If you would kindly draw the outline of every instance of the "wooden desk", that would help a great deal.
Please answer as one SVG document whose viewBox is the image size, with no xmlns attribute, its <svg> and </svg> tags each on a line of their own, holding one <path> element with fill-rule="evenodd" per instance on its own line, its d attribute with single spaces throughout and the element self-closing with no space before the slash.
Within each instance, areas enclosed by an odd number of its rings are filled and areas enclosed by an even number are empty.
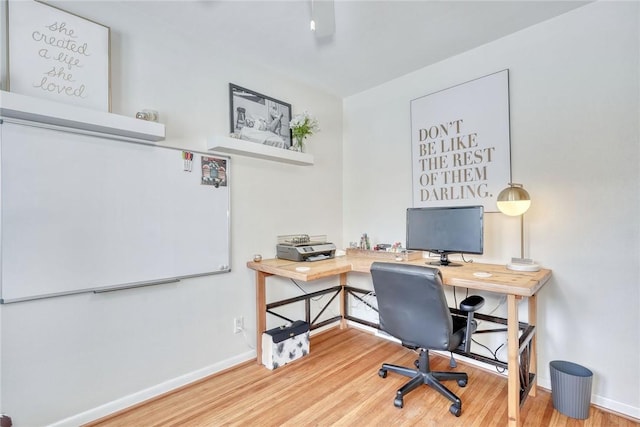
<svg viewBox="0 0 640 427">
<path fill-rule="evenodd" d="M 508 426 L 521 426 L 520 413 L 520 359 L 518 299 L 528 298 L 528 324 L 535 326 L 537 319 L 537 307 L 536 294 L 550 279 L 552 271 L 545 269 L 535 272 L 519 272 L 507 270 L 504 265 L 469 263 L 459 267 L 440 267 L 445 285 L 485 291 L 507 295 L 508 384 Z M 248 261 L 247 267 L 256 271 L 256 340 L 257 364 L 262 362 L 261 334 L 266 328 L 266 278 L 272 275 L 303 281 L 308 281 L 335 276 L 340 276 L 340 286 L 345 287 L 347 274 L 353 272 L 369 273 L 371 264 L 376 261 L 386 261 L 378 259 L 359 257 L 349 255 L 311 263 L 300 263 L 279 259 L 270 259 L 259 262 Z M 537 368 L 536 336 L 534 332 L 531 339 L 531 346 L 529 372 L 536 374 Z M 398 263 L 425 265 L 425 259 L 410 261 L 401 261 Z M 491 273 L 491 277 L 485 278 L 475 277 L 474 273 L 479 271 Z M 344 302 L 341 306 L 342 319 L 341 328 L 346 326 L 344 307 Z M 536 381 L 535 376 L 529 394 L 536 396 Z M 310 267 L 309 271 L 303 272 L 295 271 L 298 266 Z M 347 298 L 343 289 L 342 298 Z"/>
</svg>

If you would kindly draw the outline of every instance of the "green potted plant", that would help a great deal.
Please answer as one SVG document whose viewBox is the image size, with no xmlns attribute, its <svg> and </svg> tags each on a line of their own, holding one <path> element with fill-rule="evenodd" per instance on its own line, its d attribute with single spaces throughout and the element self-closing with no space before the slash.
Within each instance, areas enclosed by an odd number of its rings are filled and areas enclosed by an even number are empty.
<svg viewBox="0 0 640 427">
<path fill-rule="evenodd" d="M 309 136 L 320 131 L 317 119 L 307 111 L 304 111 L 303 113 L 295 115 L 290 122 L 290 126 L 294 140 L 291 148 L 297 151 L 303 152 L 304 139 Z"/>
</svg>

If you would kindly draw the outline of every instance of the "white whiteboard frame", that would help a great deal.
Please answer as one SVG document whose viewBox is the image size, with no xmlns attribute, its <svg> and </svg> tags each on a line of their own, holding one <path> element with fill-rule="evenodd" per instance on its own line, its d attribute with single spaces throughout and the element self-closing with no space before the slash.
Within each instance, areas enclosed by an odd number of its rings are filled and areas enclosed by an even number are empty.
<svg viewBox="0 0 640 427">
<path fill-rule="evenodd" d="M 7 0 L 0 0 L 0 90 L 8 91 L 8 27 Z"/>
<path fill-rule="evenodd" d="M 7 16 L 8 22 L 8 64 L 7 87 L 9 91 L 102 111 L 110 111 L 111 106 L 110 61 L 110 28 L 100 24 L 38 1 L 10 0 L 8 4 Z"/>
<path fill-rule="evenodd" d="M 411 101 L 412 163 L 412 194 L 414 207 L 461 206 L 483 205 L 485 212 L 497 212 L 496 201 L 497 195 L 511 180 L 510 133 L 508 69 L 415 99 Z M 450 145 L 451 139 L 461 138 L 461 144 Z"/>
</svg>

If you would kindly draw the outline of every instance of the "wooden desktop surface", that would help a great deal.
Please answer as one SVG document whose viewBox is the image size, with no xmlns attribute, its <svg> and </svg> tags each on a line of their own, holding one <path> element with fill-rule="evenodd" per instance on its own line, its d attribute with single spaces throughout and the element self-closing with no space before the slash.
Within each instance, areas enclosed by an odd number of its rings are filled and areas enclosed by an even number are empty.
<svg viewBox="0 0 640 427">
<path fill-rule="evenodd" d="M 487 264 L 475 263 L 464 263 L 461 267 L 437 266 L 442 273 L 444 282 L 447 285 L 525 297 L 533 296 L 544 286 L 551 276 L 551 270 L 543 269 L 536 272 L 524 272 L 508 270 L 504 265 Z M 408 261 L 397 261 L 347 255 L 326 260 L 311 262 L 297 262 L 281 259 L 268 259 L 257 262 L 251 261 L 246 264 L 248 268 L 271 275 L 275 275 L 302 281 L 309 281 L 351 272 L 369 273 L 371 265 L 375 261 L 420 265 L 426 265 L 434 259 L 423 259 Z M 490 273 L 491 277 L 477 277 L 474 273 Z M 308 271 L 301 272 L 295 269 L 299 267 L 309 267 Z"/>
</svg>

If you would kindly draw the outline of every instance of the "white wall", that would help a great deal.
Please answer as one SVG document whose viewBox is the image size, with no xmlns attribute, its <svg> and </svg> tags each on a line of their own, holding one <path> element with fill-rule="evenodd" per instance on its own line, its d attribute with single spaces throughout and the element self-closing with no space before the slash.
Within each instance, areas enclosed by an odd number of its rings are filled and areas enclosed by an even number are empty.
<svg viewBox="0 0 640 427">
<path fill-rule="evenodd" d="M 235 156 L 231 161 L 231 273 L 181 281 L 180 285 L 169 285 L 97 295 L 85 294 L 0 306 L 0 398 L 2 412 L 11 416 L 15 426 L 38 426 L 65 420 L 67 425 L 77 425 L 204 375 L 255 357 L 255 303 L 254 274 L 244 265 L 256 252 L 268 257 L 275 256 L 276 235 L 297 233 L 326 234 L 335 241 L 342 238 L 341 174 L 342 104 L 339 99 L 252 65 L 217 56 L 204 46 L 185 43 L 178 35 L 146 23 L 129 22 L 126 16 L 106 23 L 104 16 L 91 15 L 94 4 L 82 5 L 72 2 L 63 4 L 64 8 L 110 26 L 112 33 L 113 112 L 129 116 L 144 108 L 156 109 L 167 128 L 167 137 L 163 144 L 206 151 L 206 138 L 229 132 L 228 82 L 233 82 L 292 104 L 294 114 L 307 109 L 316 115 L 323 130 L 309 139 L 308 150 L 315 158 L 315 166 L 305 167 Z M 232 334 L 233 319 L 244 315 L 247 337 Z"/>
<path fill-rule="evenodd" d="M 513 181 L 523 183 L 532 196 L 532 207 L 526 215 L 526 253 L 554 271 L 552 281 L 539 293 L 539 379 L 542 386 L 550 387 L 548 362 L 559 358 L 584 365 L 594 372 L 592 402 L 640 418 L 640 316 L 637 308 L 640 301 L 640 261 L 639 92 L 639 8 L 636 2 L 597 2 L 346 99 L 344 103 L 344 245 L 368 231 L 376 242 L 404 241 L 404 210 L 411 205 L 410 100 L 506 68 L 510 69 L 510 102 Z M 496 213 L 487 215 L 485 255 L 480 260 L 502 263 L 519 253 L 519 221 Z"/>
<path fill-rule="evenodd" d="M 127 15 L 111 23 L 91 14 L 91 1 L 82 8 L 70 2 L 62 6 L 112 27 L 113 112 L 130 116 L 142 108 L 156 108 L 167 127 L 167 144 L 204 151 L 207 136 L 228 132 L 228 82 L 233 82 L 292 103 L 294 112 L 309 109 L 318 116 L 323 130 L 308 145 L 316 165 L 301 167 L 239 157 L 232 158 L 232 273 L 195 279 L 172 285 L 100 295 L 88 294 L 0 306 L 0 407 L 19 426 L 43 425 L 65 419 L 73 426 L 190 380 L 247 359 L 254 354 L 242 335 L 231 334 L 233 316 L 244 315 L 249 341 L 253 345 L 255 299 L 253 275 L 244 264 L 255 253 L 274 256 L 275 235 L 295 233 L 327 234 L 332 241 L 345 244 L 367 231 L 375 241 L 404 241 L 404 210 L 411 204 L 409 100 L 505 68 L 510 68 L 513 178 L 525 184 L 535 201 L 526 218 L 528 253 L 555 272 L 551 283 L 541 292 L 539 317 L 541 384 L 549 384 L 548 361 L 555 359 L 571 360 L 593 369 L 595 402 L 640 418 L 638 314 L 638 240 L 638 94 L 638 5 L 634 3 L 608 3 L 591 5 L 350 98 L 343 101 L 240 61 L 220 57 L 204 48 L 185 49 L 177 35 L 127 20 Z M 501 262 L 518 252 L 518 222 L 492 213 L 487 217 L 487 261 Z M 269 293 L 281 288 L 275 282 Z M 350 281 L 365 280 L 355 274 Z"/>
</svg>

